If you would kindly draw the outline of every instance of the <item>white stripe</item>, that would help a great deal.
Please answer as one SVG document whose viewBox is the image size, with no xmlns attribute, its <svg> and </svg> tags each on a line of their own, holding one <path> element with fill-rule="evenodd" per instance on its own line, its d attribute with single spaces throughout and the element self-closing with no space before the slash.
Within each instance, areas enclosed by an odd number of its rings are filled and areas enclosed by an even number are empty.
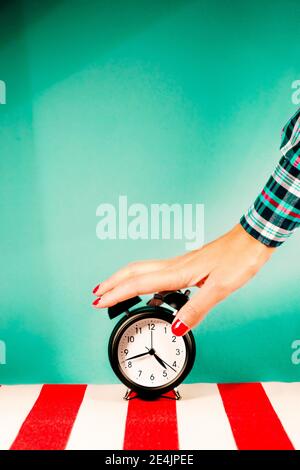
<svg viewBox="0 0 300 470">
<path fill-rule="evenodd" d="M 251 216 L 249 214 L 245 214 L 245 218 L 248 224 L 253 228 L 262 236 L 268 239 L 268 240 L 281 242 L 286 240 L 283 236 L 280 238 L 274 235 L 273 233 L 275 227 L 274 225 L 267 222 L 267 224 L 263 229 L 259 223 L 260 219 L 258 213 L 253 208 Z M 268 232 L 267 226 L 268 228 L 269 226 L 272 231 L 272 232 Z M 252 220 L 252 217 L 256 217 L 255 221 Z M 287 233 L 291 234 L 291 231 Z M 278 231 L 280 230 L 279 228 Z"/>
<path fill-rule="evenodd" d="M 180 386 L 180 392 L 182 399 L 177 402 L 177 417 L 180 449 L 187 450 L 198 450 L 202 449 L 211 450 L 227 450 L 236 449 L 236 445 L 226 413 L 216 384 L 185 384 Z"/>
<path fill-rule="evenodd" d="M 31 410 L 37 399 L 43 385 L 29 385 L 23 386 L 20 385 L 16 386 L 0 386 L 0 450 L 5 450 L 9 449 L 16 437 L 24 421 Z"/>
<path fill-rule="evenodd" d="M 280 227 L 280 228 L 263 218 L 256 210 L 252 205 L 248 212 L 245 216 L 246 220 L 250 226 L 259 232 L 263 236 L 271 240 L 276 241 L 284 241 L 293 232 L 284 229 Z M 282 235 L 282 237 L 277 237 L 278 233 Z M 258 222 L 264 225 L 263 229 Z M 252 217 L 257 220 L 254 222 L 252 219 Z"/>
<path fill-rule="evenodd" d="M 269 383 L 261 383 L 285 430 L 294 446 L 298 451 L 300 448 L 300 382 L 290 383 L 271 382 Z"/>
<path fill-rule="evenodd" d="M 77 415 L 67 447 L 70 450 L 119 450 L 123 448 L 124 436 L 128 402 L 122 398 L 126 390 L 123 385 L 88 385 L 82 404 Z"/>
<path fill-rule="evenodd" d="M 293 129 L 292 134 L 289 141 L 286 144 L 281 150 L 284 155 L 295 146 L 299 141 L 298 137 L 300 137 L 300 134 L 298 134 L 299 130 L 300 122 L 300 117 L 299 117 L 296 122 Z M 292 118 L 291 118 L 290 122 L 294 119 Z M 296 114 L 300 111 L 298 110 Z"/>
<path fill-rule="evenodd" d="M 294 185 L 287 183 L 279 176 L 276 174 L 274 174 L 273 177 L 276 182 L 284 188 L 290 193 L 294 195 L 299 198 L 300 198 L 300 189 L 297 188 L 300 188 L 300 187 L 299 183 Z"/>
</svg>

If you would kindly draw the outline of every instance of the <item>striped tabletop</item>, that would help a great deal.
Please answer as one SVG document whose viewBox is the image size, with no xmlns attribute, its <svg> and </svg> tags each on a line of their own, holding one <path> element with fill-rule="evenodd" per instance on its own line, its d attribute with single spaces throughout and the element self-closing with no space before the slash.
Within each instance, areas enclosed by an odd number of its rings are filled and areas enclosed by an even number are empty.
<svg viewBox="0 0 300 470">
<path fill-rule="evenodd" d="M 300 449 L 300 383 L 202 384 L 185 384 L 180 387 L 182 399 L 178 401 L 171 399 L 171 395 L 147 402 L 135 397 L 128 401 L 122 399 L 125 390 L 122 385 L 32 385 L 0 386 L 0 449 L 31 450 L 97 449 L 114 450 L 162 450 L 231 449 Z"/>
</svg>

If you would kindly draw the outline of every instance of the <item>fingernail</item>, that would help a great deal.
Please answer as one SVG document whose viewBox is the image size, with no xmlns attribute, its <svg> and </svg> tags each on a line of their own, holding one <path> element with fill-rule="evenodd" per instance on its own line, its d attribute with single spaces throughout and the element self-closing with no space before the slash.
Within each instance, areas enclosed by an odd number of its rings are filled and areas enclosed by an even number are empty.
<svg viewBox="0 0 300 470">
<path fill-rule="evenodd" d="M 99 283 L 93 290 L 93 294 L 95 294 L 97 291 L 100 285 Z"/>
<path fill-rule="evenodd" d="M 97 298 L 92 304 L 93 306 L 97 306 L 101 299 L 101 297 Z"/>
<path fill-rule="evenodd" d="M 172 324 L 172 333 L 176 335 L 177 336 L 183 336 L 189 329 L 189 327 L 183 322 L 179 319 L 176 319 Z"/>
</svg>

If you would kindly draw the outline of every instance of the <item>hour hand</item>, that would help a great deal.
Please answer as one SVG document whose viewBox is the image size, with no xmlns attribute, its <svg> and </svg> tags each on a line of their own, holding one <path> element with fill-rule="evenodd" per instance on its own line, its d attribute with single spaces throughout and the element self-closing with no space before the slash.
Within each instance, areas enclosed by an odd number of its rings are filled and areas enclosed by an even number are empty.
<svg viewBox="0 0 300 470">
<path fill-rule="evenodd" d="M 147 347 L 145 348 L 149 350 L 148 351 L 149 354 L 154 356 L 159 363 L 163 367 L 166 369 L 166 366 L 163 360 L 158 356 L 157 355 L 154 350 L 155 349 L 151 349 L 147 348 Z"/>
<path fill-rule="evenodd" d="M 153 353 L 155 354 L 153 354 L 156 359 L 159 363 L 163 367 L 166 369 L 167 368 L 163 360 L 158 356 L 156 355 L 158 354 Z"/>
</svg>

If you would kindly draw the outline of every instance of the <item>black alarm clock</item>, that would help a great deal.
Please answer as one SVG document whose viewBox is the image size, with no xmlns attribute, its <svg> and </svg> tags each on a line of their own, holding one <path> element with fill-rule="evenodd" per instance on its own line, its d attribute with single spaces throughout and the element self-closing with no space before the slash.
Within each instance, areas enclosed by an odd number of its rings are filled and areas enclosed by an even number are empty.
<svg viewBox="0 0 300 470">
<path fill-rule="evenodd" d="M 179 291 L 167 291 L 156 294 L 145 306 L 131 309 L 142 301 L 139 296 L 122 302 L 108 309 L 109 318 L 113 319 L 123 313 L 124 315 L 115 326 L 111 334 L 108 347 L 109 360 L 114 373 L 128 389 L 124 398 L 128 398 L 131 391 L 145 398 L 154 398 L 174 389 L 175 398 L 181 398 L 176 388 L 187 376 L 191 370 L 195 361 L 196 349 L 193 333 L 189 331 L 183 336 L 175 336 L 171 330 L 171 325 L 174 319 L 174 315 L 188 300 L 190 291 L 183 292 Z"/>
</svg>

